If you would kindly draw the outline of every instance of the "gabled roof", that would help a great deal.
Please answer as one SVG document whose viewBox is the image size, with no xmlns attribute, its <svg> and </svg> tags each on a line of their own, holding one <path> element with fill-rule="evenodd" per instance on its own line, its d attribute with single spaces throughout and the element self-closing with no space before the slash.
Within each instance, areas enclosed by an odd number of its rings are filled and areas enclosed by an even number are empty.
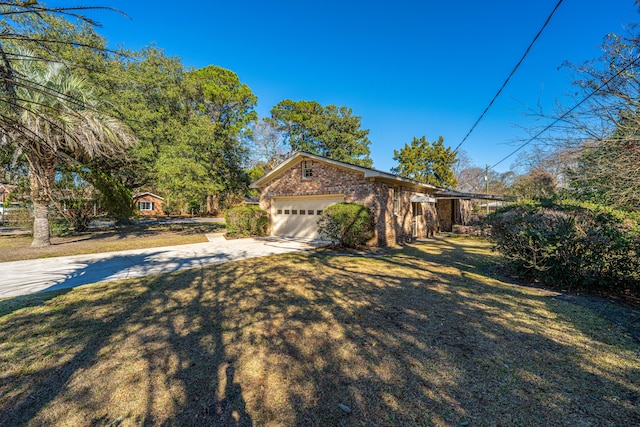
<svg viewBox="0 0 640 427">
<path fill-rule="evenodd" d="M 149 192 L 146 192 L 142 193 L 138 193 L 133 195 L 133 197 L 134 199 L 147 195 L 154 197 L 161 200 L 164 200 L 164 198 L 153 193 Z"/>
<path fill-rule="evenodd" d="M 296 152 L 295 154 L 280 164 L 271 171 L 251 184 L 250 188 L 258 188 L 262 187 L 292 167 L 304 160 L 313 160 L 330 164 L 336 167 L 362 173 L 364 174 L 364 178 L 370 178 L 398 185 L 406 185 L 428 189 L 438 189 L 435 186 L 417 181 L 405 178 L 386 172 L 380 171 L 375 169 L 358 166 L 317 155 L 305 152 Z"/>
</svg>

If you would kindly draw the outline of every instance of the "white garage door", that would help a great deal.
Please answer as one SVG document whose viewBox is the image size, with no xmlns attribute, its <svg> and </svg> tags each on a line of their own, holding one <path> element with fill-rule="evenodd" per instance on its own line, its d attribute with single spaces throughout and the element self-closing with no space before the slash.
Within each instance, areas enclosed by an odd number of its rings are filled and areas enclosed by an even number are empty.
<svg viewBox="0 0 640 427">
<path fill-rule="evenodd" d="M 276 236 L 302 238 L 319 238 L 317 223 L 323 210 L 329 206 L 344 201 L 343 195 L 330 195 L 332 196 L 314 197 L 274 198 L 272 206 L 272 235 Z"/>
</svg>

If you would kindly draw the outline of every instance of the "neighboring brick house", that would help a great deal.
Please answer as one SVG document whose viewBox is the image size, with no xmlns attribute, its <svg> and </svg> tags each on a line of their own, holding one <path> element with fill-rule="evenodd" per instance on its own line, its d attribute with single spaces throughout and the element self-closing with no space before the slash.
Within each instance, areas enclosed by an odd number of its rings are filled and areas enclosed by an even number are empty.
<svg viewBox="0 0 640 427">
<path fill-rule="evenodd" d="M 136 207 L 141 215 L 148 216 L 155 216 L 164 215 L 163 206 L 164 199 L 160 196 L 149 192 L 140 193 L 133 196 Z"/>
<path fill-rule="evenodd" d="M 15 190 L 16 186 L 7 184 L 0 184 L 0 204 L 4 203 L 9 197 L 10 193 L 14 190 Z"/>
<path fill-rule="evenodd" d="M 376 224 L 374 237 L 370 244 L 382 246 L 432 236 L 438 228 L 435 193 L 438 189 L 434 186 L 403 178 L 389 173 L 352 165 L 308 153 L 298 152 L 266 175 L 252 184 L 252 188 L 260 189 L 259 205 L 269 213 L 271 235 L 289 237 L 318 238 L 317 221 L 324 208 L 338 202 L 352 202 L 368 206 L 374 214 Z"/>
</svg>

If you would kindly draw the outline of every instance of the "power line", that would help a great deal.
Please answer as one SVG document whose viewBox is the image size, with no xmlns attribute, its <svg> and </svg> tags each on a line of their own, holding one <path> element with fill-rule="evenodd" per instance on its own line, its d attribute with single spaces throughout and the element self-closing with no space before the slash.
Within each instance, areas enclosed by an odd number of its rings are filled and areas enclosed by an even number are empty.
<svg viewBox="0 0 640 427">
<path fill-rule="evenodd" d="M 559 122 L 564 120 L 568 115 L 574 111 L 585 102 L 605 87 L 612 81 L 640 61 L 640 55 L 638 57 L 622 68 L 614 75 L 608 79 L 577 103 L 571 108 L 555 119 L 549 124 L 535 135 L 526 141 L 513 151 L 503 158 L 491 166 L 488 169 L 493 169 L 500 164 L 518 152 L 532 142 L 540 137 L 540 136 Z M 484 172 L 466 181 L 467 183 L 474 180 L 484 175 Z"/>
<path fill-rule="evenodd" d="M 533 39 L 520 59 L 489 103 L 482 113 L 461 141 L 456 147 L 453 152 L 456 153 L 487 113 L 501 93 L 524 60 L 532 48 L 533 46 L 544 30 L 563 1 L 564 0 L 559 0 L 558 2 L 538 32 Z"/>
</svg>

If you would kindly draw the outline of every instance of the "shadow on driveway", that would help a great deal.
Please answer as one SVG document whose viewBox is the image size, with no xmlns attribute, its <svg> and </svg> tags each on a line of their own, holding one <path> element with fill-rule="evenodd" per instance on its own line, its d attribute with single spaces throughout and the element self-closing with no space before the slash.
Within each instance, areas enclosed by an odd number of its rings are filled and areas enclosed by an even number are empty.
<svg viewBox="0 0 640 427">
<path fill-rule="evenodd" d="M 230 261 L 312 249 L 315 246 L 305 242 L 270 238 L 262 239 L 243 239 L 227 241 L 221 236 L 216 240 L 211 242 L 160 248 L 89 255 L 63 257 L 2 263 L 3 278 L 0 284 L 0 298 L 13 297 L 37 292 L 64 289 L 98 282 L 140 277 L 218 264 Z"/>
</svg>

